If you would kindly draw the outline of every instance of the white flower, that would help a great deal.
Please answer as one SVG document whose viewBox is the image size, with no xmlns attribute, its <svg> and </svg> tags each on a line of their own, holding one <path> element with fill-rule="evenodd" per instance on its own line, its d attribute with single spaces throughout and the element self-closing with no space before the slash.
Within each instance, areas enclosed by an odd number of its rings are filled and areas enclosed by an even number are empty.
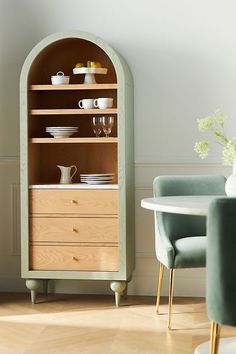
<svg viewBox="0 0 236 354">
<path fill-rule="evenodd" d="M 223 113 L 218 109 L 213 115 L 198 119 L 197 120 L 198 128 L 200 132 L 211 131 L 216 140 L 217 143 L 223 146 L 222 157 L 223 161 L 225 165 L 233 165 L 233 163 L 236 158 L 236 138 L 228 139 L 224 132 L 224 127 L 225 117 Z M 194 149 L 199 155 L 203 159 L 207 157 L 209 153 L 209 140 L 201 141 L 195 144 Z"/>
<path fill-rule="evenodd" d="M 198 126 L 199 131 L 203 132 L 214 129 L 214 130 L 217 129 L 217 126 L 220 126 L 220 128 L 223 128 L 224 124 L 225 118 L 224 114 L 219 110 L 217 110 L 213 115 L 202 118 L 201 118 L 197 120 Z"/>
<path fill-rule="evenodd" d="M 224 148 L 222 154 L 223 154 L 222 158 L 225 165 L 233 165 L 233 163 L 236 157 L 236 140 L 234 137 L 233 139 L 228 141 L 228 142 Z"/>
<path fill-rule="evenodd" d="M 219 110 L 217 110 L 214 115 L 215 119 L 215 122 L 221 126 L 222 127 L 224 126 L 225 118 L 224 114 Z"/>
<path fill-rule="evenodd" d="M 207 141 L 199 141 L 201 142 L 196 142 L 194 148 L 195 151 L 199 154 L 202 159 L 204 159 L 208 156 L 209 150 L 209 142 Z"/>
</svg>

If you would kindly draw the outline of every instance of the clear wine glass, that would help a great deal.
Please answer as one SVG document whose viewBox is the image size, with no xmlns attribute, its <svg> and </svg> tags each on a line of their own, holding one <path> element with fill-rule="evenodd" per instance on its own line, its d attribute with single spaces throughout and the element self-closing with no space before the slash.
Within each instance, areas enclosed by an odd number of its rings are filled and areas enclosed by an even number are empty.
<svg viewBox="0 0 236 354">
<path fill-rule="evenodd" d="M 114 122 L 114 117 L 112 116 L 105 116 L 103 117 L 102 118 L 102 128 L 104 132 L 106 137 L 110 137 L 109 136 L 112 130 Z"/>
<path fill-rule="evenodd" d="M 101 134 L 102 130 L 102 117 L 94 116 L 93 118 L 92 116 L 92 120 L 91 123 L 93 131 L 97 138 Z"/>
</svg>

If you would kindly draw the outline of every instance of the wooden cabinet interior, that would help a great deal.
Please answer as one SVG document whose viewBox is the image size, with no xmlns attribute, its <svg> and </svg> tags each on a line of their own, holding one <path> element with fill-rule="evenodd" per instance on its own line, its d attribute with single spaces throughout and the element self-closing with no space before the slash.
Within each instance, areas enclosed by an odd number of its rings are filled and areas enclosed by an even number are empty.
<svg viewBox="0 0 236 354">
<path fill-rule="evenodd" d="M 91 122 L 91 118 L 94 114 L 86 115 L 80 114 L 82 115 L 63 115 L 43 116 L 37 115 L 39 116 L 29 116 L 29 138 L 38 137 L 53 137 L 45 132 L 45 127 L 50 126 L 68 126 L 66 125 L 74 126 L 79 128 L 77 133 L 73 134 L 72 137 L 95 137 L 92 128 Z M 117 115 L 113 115 L 114 117 L 114 125 L 111 132 L 110 137 L 118 137 L 117 126 Z M 104 134 L 102 132 L 101 137 L 104 137 Z M 101 116 L 104 114 L 100 112 L 100 114 Z"/>
<path fill-rule="evenodd" d="M 105 83 L 116 83 L 117 81 L 114 67 L 110 59 L 105 52 L 93 43 L 80 39 L 69 39 L 71 38 L 51 44 L 41 52 L 34 61 L 31 67 L 28 81 L 29 89 L 28 93 L 29 111 L 33 110 L 54 109 L 78 109 L 78 101 L 84 98 L 113 97 L 113 106 L 117 107 L 117 89 L 99 89 L 99 83 L 93 86 L 96 88 L 88 90 L 83 90 L 83 86 L 78 90 L 53 90 L 53 84 L 50 90 L 31 90 L 32 85 L 50 84 L 50 77 L 57 71 L 63 70 L 63 72 L 71 78 L 71 83 L 82 83 L 83 75 L 73 75 L 72 70 L 78 61 L 86 63 L 92 59 L 101 62 L 103 67 L 107 67 L 109 72 L 105 75 L 96 75 L 97 82 Z M 77 164 L 79 173 L 114 173 L 115 177 L 113 182 L 117 184 L 117 148 L 116 144 L 85 144 L 71 145 L 57 144 L 41 146 L 35 146 L 31 143 L 29 146 L 29 176 L 30 184 L 51 183 L 58 183 L 60 177 L 57 165 L 66 165 Z M 28 134 L 29 138 L 47 138 L 52 137 L 44 131 L 46 126 L 75 126 L 80 129 L 71 137 L 94 137 L 91 124 L 91 115 L 83 114 L 83 110 L 80 109 L 80 115 L 28 115 Z M 114 125 L 110 137 L 117 137 L 117 114 L 114 114 Z M 102 110 L 94 109 L 94 114 L 103 114 Z M 78 175 L 77 182 L 79 182 Z"/>
<path fill-rule="evenodd" d="M 35 184 L 59 183 L 60 177 L 60 172 L 57 165 L 67 166 L 76 165 L 78 170 L 73 180 L 75 183 L 79 183 L 79 175 L 89 173 L 114 173 L 114 178 L 113 183 L 117 183 L 118 177 L 117 152 L 117 144 L 75 144 L 30 144 L 29 149 L 29 181 L 30 185 Z"/>
<path fill-rule="evenodd" d="M 81 89 L 75 90 L 49 90 L 29 91 L 30 99 L 31 104 L 29 108 L 32 109 L 78 109 L 78 101 L 84 98 L 92 98 L 105 97 L 109 97 L 113 98 L 113 107 L 117 107 L 116 89 L 108 90 L 103 90 L 99 89 L 99 84 L 97 84 L 96 89 L 92 90 L 85 90 Z M 80 75 L 75 75 L 71 72 L 70 76 L 78 76 Z M 98 112 L 98 109 L 95 109 L 94 112 Z"/>
<path fill-rule="evenodd" d="M 71 77 L 70 84 L 76 83 L 81 84 L 83 83 L 83 75 L 72 75 L 72 68 L 74 68 L 77 62 L 81 62 L 86 65 L 88 60 L 99 61 L 103 67 L 107 68 L 108 70 L 106 75 L 97 75 L 96 78 L 97 83 L 116 83 L 117 81 L 115 68 L 111 60 L 104 50 L 94 43 L 85 39 L 77 38 L 65 38 L 52 43 L 43 49 L 37 56 L 31 66 L 28 78 L 29 85 L 38 84 L 51 84 L 51 76 L 56 74 L 59 71 L 63 71 L 67 75 Z"/>
</svg>

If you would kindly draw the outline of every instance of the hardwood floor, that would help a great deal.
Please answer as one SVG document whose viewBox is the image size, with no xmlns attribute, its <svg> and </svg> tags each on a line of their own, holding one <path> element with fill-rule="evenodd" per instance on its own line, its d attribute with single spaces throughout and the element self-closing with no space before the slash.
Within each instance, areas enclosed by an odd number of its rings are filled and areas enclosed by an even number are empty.
<svg viewBox="0 0 236 354">
<path fill-rule="evenodd" d="M 173 319 L 173 331 L 166 330 L 167 322 L 167 311 L 166 298 L 162 301 L 160 309 L 161 315 L 155 315 L 155 297 L 129 297 L 122 301 L 120 308 L 115 309 L 112 296 L 70 295 L 39 295 L 37 305 L 30 305 L 30 294 L 10 294 L 0 293 L 0 354 L 52 354 L 69 354 L 73 353 L 80 354 L 94 353 L 101 354 L 192 354 L 197 345 L 209 339 L 210 325 L 206 316 L 204 299 L 174 298 Z M 236 328 L 223 327 L 221 336 L 236 336 Z"/>
</svg>

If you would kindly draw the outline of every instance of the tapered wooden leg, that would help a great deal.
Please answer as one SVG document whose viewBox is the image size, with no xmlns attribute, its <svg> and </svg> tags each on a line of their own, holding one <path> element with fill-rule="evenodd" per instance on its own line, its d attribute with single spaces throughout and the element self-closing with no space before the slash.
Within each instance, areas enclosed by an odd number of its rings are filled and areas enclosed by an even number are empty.
<svg viewBox="0 0 236 354">
<path fill-rule="evenodd" d="M 158 285 L 157 294 L 156 309 L 156 313 L 159 313 L 159 309 L 161 293 L 163 278 L 164 269 L 164 265 L 161 263 L 160 262 L 159 274 Z"/>
<path fill-rule="evenodd" d="M 125 289 L 126 285 L 126 282 L 122 281 L 115 281 L 110 283 L 111 290 L 115 293 L 115 301 L 116 307 L 119 307 L 120 303 L 120 297 Z"/>
<path fill-rule="evenodd" d="M 174 283 L 174 279 L 175 269 L 170 269 L 169 287 L 169 297 L 168 314 L 168 328 L 170 331 L 171 327 L 171 324 L 172 310 L 173 297 Z"/>
<path fill-rule="evenodd" d="M 38 288 L 39 290 L 40 284 L 40 280 L 32 279 L 27 279 L 26 282 L 26 286 L 31 292 L 31 300 L 32 304 L 35 304 L 36 302 L 36 297 Z"/>
<path fill-rule="evenodd" d="M 221 326 L 217 323 L 213 321 L 211 321 L 211 330 L 210 347 L 210 354 L 218 354 L 219 341 L 220 337 L 220 332 Z"/>
</svg>

